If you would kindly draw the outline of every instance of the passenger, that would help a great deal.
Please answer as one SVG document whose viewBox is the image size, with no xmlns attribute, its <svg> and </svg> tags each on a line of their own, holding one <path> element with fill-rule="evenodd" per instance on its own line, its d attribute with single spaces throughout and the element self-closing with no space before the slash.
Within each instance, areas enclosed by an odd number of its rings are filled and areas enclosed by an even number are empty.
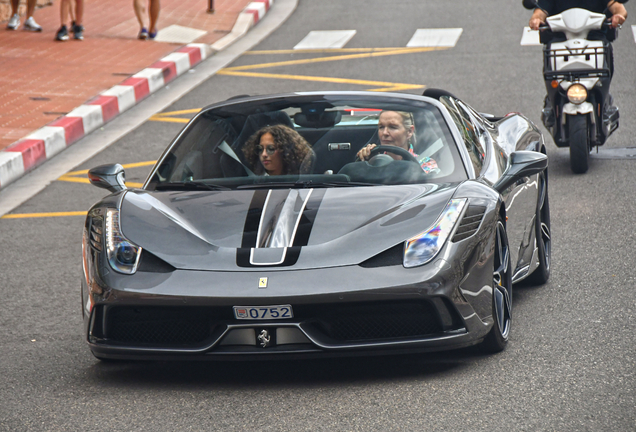
<svg viewBox="0 0 636 432">
<path fill-rule="evenodd" d="M 260 175 L 309 174 L 311 170 L 313 155 L 311 147 L 301 135 L 290 127 L 282 125 L 265 126 L 251 136 L 246 142 L 243 152 L 250 167 L 255 174 Z"/>
<path fill-rule="evenodd" d="M 435 160 L 428 157 L 419 157 L 415 152 L 413 146 L 415 142 L 415 129 L 413 117 L 410 112 L 398 111 L 382 111 L 379 117 L 378 124 L 378 133 L 380 144 L 386 146 L 397 146 L 409 151 L 418 161 L 423 170 L 427 174 L 439 173 L 440 171 Z M 377 145 L 371 143 L 361 149 L 357 154 L 359 160 L 368 160 L 371 152 Z M 401 156 L 388 152 L 386 153 L 396 160 L 402 160 Z"/>
</svg>

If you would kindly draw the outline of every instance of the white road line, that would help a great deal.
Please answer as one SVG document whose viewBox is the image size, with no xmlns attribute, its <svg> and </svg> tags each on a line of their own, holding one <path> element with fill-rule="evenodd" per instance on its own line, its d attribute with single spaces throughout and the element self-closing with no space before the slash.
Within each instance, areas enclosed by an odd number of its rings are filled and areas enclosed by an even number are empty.
<svg viewBox="0 0 636 432">
<path fill-rule="evenodd" d="M 336 49 L 343 48 L 356 33 L 356 30 L 336 30 L 332 31 L 310 31 L 293 49 Z"/>
<path fill-rule="evenodd" d="M 531 30 L 529 26 L 524 27 L 520 45 L 524 46 L 528 46 L 541 45 L 540 40 L 539 31 Z"/>
<path fill-rule="evenodd" d="M 633 25 L 631 26 L 634 37 L 634 41 L 636 42 L 636 25 Z"/>
<path fill-rule="evenodd" d="M 407 47 L 454 47 L 456 44 L 463 31 L 463 28 L 442 28 L 440 29 L 417 29 L 410 41 L 408 42 Z"/>
</svg>

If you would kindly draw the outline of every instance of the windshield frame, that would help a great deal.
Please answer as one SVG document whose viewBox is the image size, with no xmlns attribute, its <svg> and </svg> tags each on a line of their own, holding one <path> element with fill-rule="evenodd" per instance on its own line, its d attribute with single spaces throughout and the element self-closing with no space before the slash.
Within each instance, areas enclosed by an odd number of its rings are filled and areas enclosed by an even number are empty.
<svg viewBox="0 0 636 432">
<path fill-rule="evenodd" d="M 453 170 L 463 169 L 465 179 L 474 177 L 474 173 L 466 165 L 467 156 L 463 154 L 463 148 L 457 144 L 457 133 L 444 106 L 437 100 L 427 97 L 407 94 L 389 93 L 378 94 L 373 92 L 300 92 L 287 94 L 269 95 L 250 97 L 239 97 L 210 105 L 199 111 L 171 142 L 164 151 L 151 171 L 143 185 L 143 189 L 154 190 L 153 184 L 158 185 L 158 181 L 153 181 L 159 169 L 172 152 L 203 117 L 215 116 L 225 118 L 235 116 L 246 116 L 260 112 L 270 112 L 312 104 L 342 107 L 349 103 L 361 106 L 374 106 L 402 108 L 411 108 L 415 110 L 430 110 L 434 108 L 439 112 L 438 121 L 439 125 L 446 137 L 447 145 L 452 146 L 459 155 L 458 162 L 462 165 Z M 207 180 L 213 183 L 220 179 L 198 179 Z"/>
</svg>

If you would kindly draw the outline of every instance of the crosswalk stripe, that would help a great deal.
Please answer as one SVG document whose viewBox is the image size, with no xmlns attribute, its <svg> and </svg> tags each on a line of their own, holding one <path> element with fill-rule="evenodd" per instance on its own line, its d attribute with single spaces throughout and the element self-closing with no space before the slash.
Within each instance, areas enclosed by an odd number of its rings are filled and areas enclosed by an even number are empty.
<svg viewBox="0 0 636 432">
<path fill-rule="evenodd" d="M 407 47 L 454 47 L 459 39 L 463 31 L 463 28 L 441 28 L 439 29 L 417 29 L 411 39 L 407 44 Z"/>
<path fill-rule="evenodd" d="M 521 46 L 526 46 L 541 45 L 540 40 L 539 31 L 533 30 L 529 27 L 525 26 L 523 30 L 521 41 Z"/>
<path fill-rule="evenodd" d="M 330 31 L 310 31 L 294 48 L 294 50 L 307 49 L 326 49 L 341 48 L 345 46 L 356 33 L 356 30 L 334 30 Z"/>
</svg>

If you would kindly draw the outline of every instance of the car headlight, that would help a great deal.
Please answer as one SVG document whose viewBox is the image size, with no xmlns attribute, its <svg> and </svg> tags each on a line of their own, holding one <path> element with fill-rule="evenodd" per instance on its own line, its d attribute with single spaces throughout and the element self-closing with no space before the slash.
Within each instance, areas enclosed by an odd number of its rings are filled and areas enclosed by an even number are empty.
<svg viewBox="0 0 636 432">
<path fill-rule="evenodd" d="M 126 274 L 133 274 L 136 272 L 142 250 L 142 248 L 134 244 L 125 238 L 120 228 L 120 224 L 119 211 L 115 209 L 107 209 L 106 214 L 105 234 L 106 246 L 108 260 L 111 266 L 115 271 Z"/>
<path fill-rule="evenodd" d="M 572 103 L 578 105 L 586 101 L 587 97 L 587 89 L 583 85 L 579 84 L 573 84 L 568 88 L 567 93 L 568 100 Z"/>
<path fill-rule="evenodd" d="M 462 212 L 467 200 L 465 199 L 451 199 L 435 223 L 426 231 L 406 241 L 405 246 L 403 263 L 404 267 L 409 268 L 419 266 L 425 264 L 434 258 L 441 249 L 454 227 Z"/>
</svg>

